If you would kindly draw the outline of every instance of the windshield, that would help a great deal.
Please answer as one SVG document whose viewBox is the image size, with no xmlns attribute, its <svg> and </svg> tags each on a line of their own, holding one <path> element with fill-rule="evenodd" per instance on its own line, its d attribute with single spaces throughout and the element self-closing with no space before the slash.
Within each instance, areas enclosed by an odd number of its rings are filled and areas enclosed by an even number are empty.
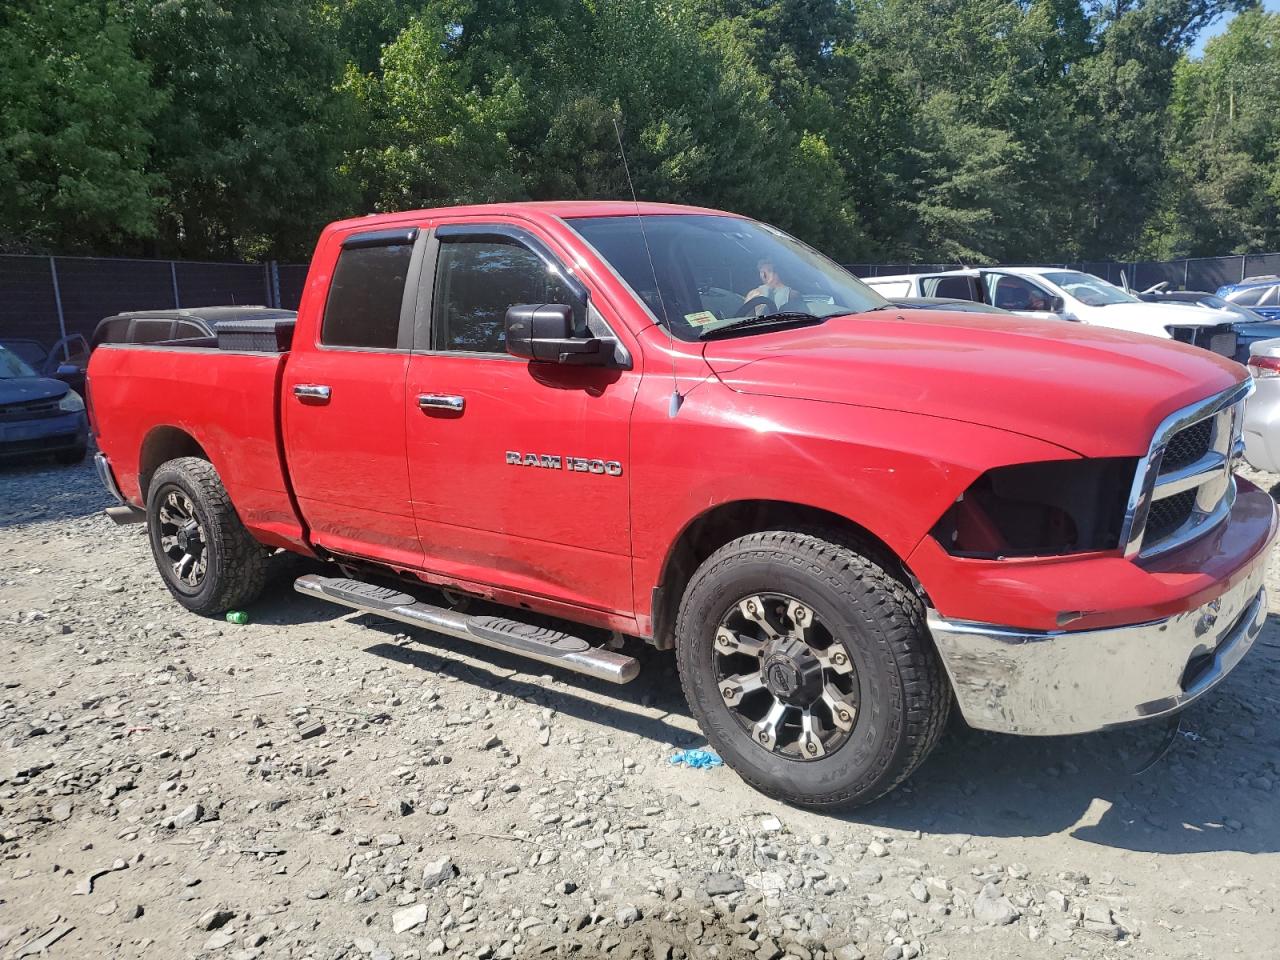
<svg viewBox="0 0 1280 960">
<path fill-rule="evenodd" d="M 0 379 L 10 379 L 36 377 L 36 372 L 14 353 L 4 347 L 0 346 Z"/>
<path fill-rule="evenodd" d="M 750 220 L 718 215 L 660 215 L 643 217 L 643 233 L 637 216 L 573 218 L 567 222 L 611 264 L 660 321 L 666 318 L 673 336 L 692 341 L 751 319 L 743 334 L 768 329 L 767 318 L 810 320 L 886 307 L 886 300 L 839 265 L 775 228 Z"/>
<path fill-rule="evenodd" d="M 1217 309 L 1230 313 L 1238 317 L 1240 322 L 1265 322 L 1265 317 L 1247 308 L 1233 303 L 1215 295 L 1207 295 L 1197 300 L 1196 305 L 1204 308 Z"/>
<path fill-rule="evenodd" d="M 1076 271 L 1063 271 L 1042 274 L 1044 279 L 1056 285 L 1068 295 L 1088 306 L 1103 306 L 1121 303 L 1140 302 L 1138 298 L 1111 284 L 1095 276 Z"/>
</svg>

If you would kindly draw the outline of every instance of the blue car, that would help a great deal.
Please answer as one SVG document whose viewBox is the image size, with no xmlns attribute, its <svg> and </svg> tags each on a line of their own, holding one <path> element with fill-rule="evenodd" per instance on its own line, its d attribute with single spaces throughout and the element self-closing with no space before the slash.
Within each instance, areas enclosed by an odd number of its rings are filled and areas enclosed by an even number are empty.
<svg viewBox="0 0 1280 960">
<path fill-rule="evenodd" d="M 0 345 L 0 462 L 51 455 L 60 463 L 71 464 L 81 462 L 87 454 L 88 426 L 84 402 L 80 394 L 58 379 L 41 376 L 14 352 Z"/>
<path fill-rule="evenodd" d="M 1233 303 L 1250 309 L 1271 321 L 1280 321 L 1280 276 L 1270 275 L 1247 278 L 1237 283 L 1225 285 L 1218 289 L 1217 295 Z"/>
</svg>

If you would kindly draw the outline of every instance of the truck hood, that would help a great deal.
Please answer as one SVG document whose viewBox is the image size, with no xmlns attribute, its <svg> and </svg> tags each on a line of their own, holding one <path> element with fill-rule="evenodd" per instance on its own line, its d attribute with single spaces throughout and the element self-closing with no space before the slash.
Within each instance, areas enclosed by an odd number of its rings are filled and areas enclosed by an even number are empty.
<svg viewBox="0 0 1280 960">
<path fill-rule="evenodd" d="M 59 399 L 69 390 L 68 385 L 56 379 L 39 377 L 24 377 L 20 378 L 0 378 L 0 404 L 10 404 L 49 399 Z"/>
<path fill-rule="evenodd" d="M 1172 411 L 1222 391 L 1245 379 L 1243 367 L 1203 350 L 1167 340 L 1068 322 L 937 311 L 876 312 L 832 319 L 821 325 L 709 342 L 703 353 L 708 365 L 725 384 L 738 392 L 903 411 L 998 428 L 1047 441 L 1087 457 L 1144 455 L 1159 422 Z"/>
</svg>

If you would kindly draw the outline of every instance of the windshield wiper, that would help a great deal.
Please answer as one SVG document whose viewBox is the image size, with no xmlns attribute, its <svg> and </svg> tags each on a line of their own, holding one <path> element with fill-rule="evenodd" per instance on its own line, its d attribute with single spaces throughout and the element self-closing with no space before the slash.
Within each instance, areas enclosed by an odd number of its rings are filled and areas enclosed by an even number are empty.
<svg viewBox="0 0 1280 960">
<path fill-rule="evenodd" d="M 824 322 L 827 318 L 801 312 L 777 312 L 771 314 L 739 318 L 730 323 L 705 332 L 700 335 L 699 340 L 711 340 L 732 335 L 740 331 L 765 327 L 775 327 L 814 325 Z"/>
</svg>

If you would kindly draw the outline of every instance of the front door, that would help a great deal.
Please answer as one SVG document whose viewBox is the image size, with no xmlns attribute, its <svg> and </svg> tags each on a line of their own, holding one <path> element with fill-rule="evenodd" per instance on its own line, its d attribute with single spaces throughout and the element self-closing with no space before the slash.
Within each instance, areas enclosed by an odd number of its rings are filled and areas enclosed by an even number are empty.
<svg viewBox="0 0 1280 960">
<path fill-rule="evenodd" d="M 424 243 L 413 229 L 349 234 L 342 242 L 314 342 L 291 353 L 280 390 L 289 469 L 302 515 L 311 530 L 311 541 L 329 550 L 416 568 L 422 561 L 412 508 L 406 464 L 404 400 L 412 336 L 413 296 L 417 285 L 408 281 L 421 259 Z"/>
<path fill-rule="evenodd" d="M 410 358 L 407 388 L 409 480 L 426 569 L 446 577 L 544 597 L 560 602 L 614 613 L 632 610 L 628 449 L 629 419 L 640 375 L 635 370 L 526 362 L 504 352 L 504 318 L 508 306 L 520 303 L 577 303 L 584 324 L 608 324 L 605 314 L 576 300 L 582 288 L 539 237 L 511 223 L 441 227 L 431 263 L 424 263 L 419 303 L 415 353 Z"/>
<path fill-rule="evenodd" d="M 987 302 L 994 306 L 1020 315 L 1037 319 L 1062 319 L 1054 307 L 1056 295 L 1026 277 L 994 271 L 983 271 L 982 276 Z"/>
</svg>

